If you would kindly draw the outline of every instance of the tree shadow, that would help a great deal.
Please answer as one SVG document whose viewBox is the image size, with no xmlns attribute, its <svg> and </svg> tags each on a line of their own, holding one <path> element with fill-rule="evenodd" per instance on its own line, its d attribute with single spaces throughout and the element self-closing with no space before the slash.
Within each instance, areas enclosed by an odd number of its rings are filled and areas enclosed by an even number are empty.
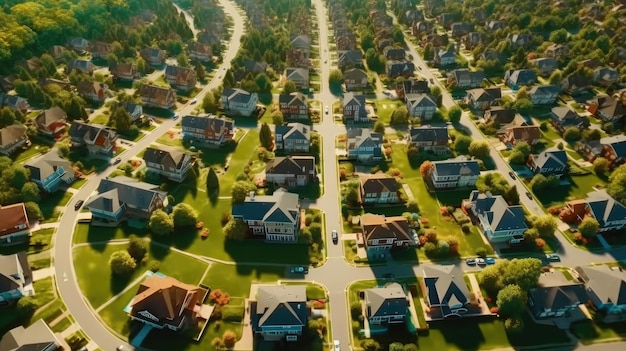
<svg viewBox="0 0 626 351">
<path fill-rule="evenodd" d="M 171 250 L 170 249 L 170 245 L 166 243 L 160 242 L 161 238 L 159 241 L 155 240 L 151 240 L 150 243 L 149 248 L 149 252 L 152 257 L 157 260 L 160 261 L 164 260 L 169 254 Z"/>
<path fill-rule="evenodd" d="M 131 280 L 131 275 L 119 275 L 112 273 L 111 272 L 110 283 L 111 289 L 111 293 L 114 295 L 118 294 L 126 288 L 127 288 Z"/>
<path fill-rule="evenodd" d="M 480 350 L 482 345 L 486 342 L 485 337 L 479 327 L 479 324 L 474 320 L 459 319 L 457 320 L 450 320 L 431 322 L 431 329 L 436 329 L 441 332 L 447 344 L 455 345 L 458 349 L 467 351 Z"/>
</svg>

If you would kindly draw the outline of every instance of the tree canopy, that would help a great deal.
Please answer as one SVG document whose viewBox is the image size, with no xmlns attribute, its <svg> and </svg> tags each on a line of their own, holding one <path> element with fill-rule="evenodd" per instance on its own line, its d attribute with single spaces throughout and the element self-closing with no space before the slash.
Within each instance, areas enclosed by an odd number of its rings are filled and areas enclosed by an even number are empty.
<svg viewBox="0 0 626 351">
<path fill-rule="evenodd" d="M 191 205 L 184 203 L 180 203 L 175 205 L 172 211 L 172 218 L 174 227 L 179 227 L 194 226 L 198 220 L 198 216 L 196 211 Z"/>
<path fill-rule="evenodd" d="M 134 258 L 131 256 L 127 250 L 121 250 L 117 251 L 110 255 L 109 264 L 111 269 L 114 274 L 125 276 L 131 275 L 137 265 Z"/>
<path fill-rule="evenodd" d="M 151 231 L 155 234 L 159 236 L 163 236 L 168 235 L 172 232 L 174 228 L 174 224 L 172 219 L 167 213 L 162 210 L 158 209 L 159 210 L 154 211 L 151 216 L 149 222 L 149 227 Z"/>
</svg>

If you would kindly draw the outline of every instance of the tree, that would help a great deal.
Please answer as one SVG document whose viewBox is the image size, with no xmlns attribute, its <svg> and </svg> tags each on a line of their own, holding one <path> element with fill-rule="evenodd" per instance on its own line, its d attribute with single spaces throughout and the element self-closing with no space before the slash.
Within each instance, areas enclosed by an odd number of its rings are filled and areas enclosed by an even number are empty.
<svg viewBox="0 0 626 351">
<path fill-rule="evenodd" d="M 514 205 L 518 205 L 520 201 L 519 194 L 517 190 L 516 185 L 512 185 L 508 190 L 507 189 L 503 195 L 504 198 L 509 204 Z"/>
<path fill-rule="evenodd" d="M 142 262 L 147 253 L 148 249 L 146 240 L 138 237 L 132 234 L 129 238 L 129 245 L 127 249 L 130 256 L 137 262 Z"/>
<path fill-rule="evenodd" d="M 601 131 L 597 129 L 587 129 L 582 132 L 582 137 L 586 140 L 590 141 L 599 140 L 602 138 L 602 131 Z"/>
<path fill-rule="evenodd" d="M 195 71 L 197 76 L 197 79 L 201 81 L 204 81 L 206 77 L 206 71 L 204 67 L 201 63 L 197 63 L 195 67 Z"/>
<path fill-rule="evenodd" d="M 548 40 L 557 44 L 564 44 L 567 40 L 569 34 L 565 28 L 561 28 L 557 30 L 556 30 L 551 33 Z"/>
<path fill-rule="evenodd" d="M 334 70 L 330 72 L 329 79 L 329 85 L 332 87 L 337 87 L 341 86 L 342 83 L 343 85 L 344 78 L 342 72 L 339 70 Z"/>
<path fill-rule="evenodd" d="M 409 344 L 405 344 L 403 350 L 404 351 L 418 351 L 418 347 L 415 344 L 411 343 Z"/>
<path fill-rule="evenodd" d="M 157 235 L 162 236 L 168 235 L 174 230 L 174 225 L 173 221 L 167 213 L 162 210 L 158 209 L 159 210 L 154 211 L 151 216 L 149 222 L 149 227 L 152 232 Z"/>
<path fill-rule="evenodd" d="M 600 226 L 598 222 L 595 218 L 591 217 L 585 217 L 578 226 L 578 230 L 584 238 L 591 238 L 595 237 Z"/>
<path fill-rule="evenodd" d="M 248 227 L 246 223 L 239 219 L 231 219 L 223 228 L 223 232 L 226 238 L 234 240 L 238 240 L 240 241 L 245 239 L 248 231 Z"/>
<path fill-rule="evenodd" d="M 404 351 L 404 347 L 402 343 L 398 342 L 394 342 L 390 344 L 388 350 L 391 351 Z"/>
<path fill-rule="evenodd" d="M 406 106 L 402 105 L 397 107 L 392 111 L 390 119 L 390 124 L 392 125 L 407 124 L 408 122 L 408 118 L 409 114 Z"/>
<path fill-rule="evenodd" d="M 237 340 L 237 335 L 232 331 L 228 330 L 223 334 L 222 339 L 223 344 L 227 349 L 231 349 L 234 347 Z"/>
<path fill-rule="evenodd" d="M 380 344 L 376 341 L 372 339 L 366 339 L 361 342 L 361 347 L 366 351 L 378 351 L 382 350 Z"/>
<path fill-rule="evenodd" d="M 538 193 L 545 189 L 547 187 L 547 183 L 548 183 L 547 179 L 544 175 L 540 174 L 536 174 L 532 179 L 530 183 L 530 186 L 532 190 L 536 193 Z"/>
<path fill-rule="evenodd" d="M 110 120 L 111 122 L 119 132 L 127 132 L 130 128 L 132 126 L 132 122 L 130 114 L 123 108 L 119 105 L 112 109 L 112 112 L 110 116 Z"/>
<path fill-rule="evenodd" d="M 422 177 L 422 178 L 427 179 L 432 171 L 434 167 L 431 161 L 427 160 L 420 165 L 420 173 Z"/>
<path fill-rule="evenodd" d="M 218 190 L 219 190 L 219 179 L 213 167 L 209 167 L 209 169 L 207 175 L 206 184 L 209 195 L 213 194 L 214 193 Z"/>
<path fill-rule="evenodd" d="M 10 181 L 12 186 L 16 189 L 20 189 L 29 181 L 30 177 L 30 171 L 22 165 L 18 164 L 13 164 L 9 170 L 11 175 Z"/>
<path fill-rule="evenodd" d="M 193 226 L 197 223 L 198 219 L 197 213 L 195 209 L 191 205 L 184 203 L 180 203 L 175 205 L 172 211 L 172 218 L 174 226 L 177 227 Z"/>
<path fill-rule="evenodd" d="M 508 285 L 498 292 L 497 299 L 497 306 L 498 306 L 500 315 L 507 317 L 516 317 L 521 316 L 525 309 L 528 298 L 526 292 L 522 290 L 520 286 L 516 285 Z"/>
<path fill-rule="evenodd" d="M 564 131 L 563 136 L 565 140 L 571 143 L 580 140 L 581 136 L 580 128 L 576 127 L 569 127 Z"/>
<path fill-rule="evenodd" d="M 264 73 L 259 73 L 255 78 L 255 82 L 258 87 L 260 93 L 271 93 L 272 87 L 272 83 L 270 78 Z"/>
<path fill-rule="evenodd" d="M 509 261 L 509 264 L 503 266 L 504 268 L 501 273 L 498 283 L 498 288 L 502 289 L 508 285 L 513 284 L 518 285 L 522 290 L 527 291 L 537 286 L 541 271 L 542 264 L 541 260 L 534 258 L 527 258 L 523 259 L 514 259 Z"/>
<path fill-rule="evenodd" d="M 40 201 L 40 192 L 38 187 L 36 183 L 32 182 L 26 182 L 21 189 L 21 193 L 22 201 L 27 202 L 34 202 L 36 203 Z"/>
<path fill-rule="evenodd" d="M 120 250 L 112 253 L 109 260 L 109 264 L 111 269 L 114 274 L 118 275 L 127 276 L 131 274 L 136 267 L 136 263 L 127 250 Z"/>
<path fill-rule="evenodd" d="M 423 57 L 425 61 L 432 61 L 434 58 L 434 49 L 431 43 L 429 41 L 424 48 L 424 50 Z"/>
<path fill-rule="evenodd" d="M 517 100 L 522 99 L 529 99 L 528 88 L 525 86 L 523 86 L 519 88 L 517 92 L 516 97 Z"/>
<path fill-rule="evenodd" d="M 259 133 L 259 138 L 261 146 L 268 150 L 272 150 L 273 149 L 273 145 L 274 143 L 271 131 L 267 123 L 263 123 L 261 126 Z"/>
<path fill-rule="evenodd" d="M 448 111 L 448 117 L 449 121 L 455 124 L 459 123 L 462 115 L 462 109 L 457 105 L 453 105 Z"/>
<path fill-rule="evenodd" d="M 469 150 L 469 148 L 472 142 L 472 138 L 468 136 L 464 135 L 460 135 L 455 139 L 454 143 L 454 147 L 458 154 L 468 154 Z"/>
<path fill-rule="evenodd" d="M 218 103 L 213 94 L 209 93 L 206 93 L 202 101 L 202 107 L 206 113 L 216 113 L 218 109 Z"/>
<path fill-rule="evenodd" d="M 275 110 L 277 111 L 272 112 L 272 121 L 274 125 L 279 126 L 284 124 L 284 120 L 282 112 L 279 110 Z"/>
<path fill-rule="evenodd" d="M 626 164 L 620 166 L 613 170 L 613 171 L 609 177 L 609 183 L 607 187 L 607 192 L 615 199 L 623 204 L 626 204 Z"/>
<path fill-rule="evenodd" d="M 287 80 L 283 86 L 282 93 L 283 94 L 290 94 L 294 92 L 297 92 L 298 90 L 294 82 L 290 80 Z"/>
<path fill-rule="evenodd" d="M 560 86 L 563 80 L 563 76 L 562 71 L 558 70 L 553 71 L 549 78 L 549 83 L 552 85 L 556 85 Z"/>
<path fill-rule="evenodd" d="M 232 187 L 231 194 L 233 204 L 243 203 L 246 197 L 250 195 L 250 193 L 256 191 L 256 187 L 253 182 L 247 181 L 236 181 Z"/>
<path fill-rule="evenodd" d="M 489 155 L 490 151 L 490 147 L 487 141 L 476 141 L 476 140 L 471 142 L 468 149 L 469 155 L 477 158 L 483 160 Z"/>
<path fill-rule="evenodd" d="M 521 165 L 526 163 L 527 157 L 525 157 L 523 153 L 517 150 L 512 150 L 509 156 L 509 162 L 512 164 L 516 164 Z"/>
<path fill-rule="evenodd" d="M 558 226 L 558 224 L 553 216 L 546 214 L 547 215 L 538 216 L 532 220 L 532 225 L 534 229 L 536 229 L 540 236 L 540 237 L 544 238 L 553 237 L 556 230 Z"/>
<path fill-rule="evenodd" d="M 430 87 L 430 92 L 433 97 L 435 97 L 436 101 L 438 107 L 441 107 L 442 103 L 442 94 L 441 89 L 437 86 L 435 85 Z"/>
<path fill-rule="evenodd" d="M 385 132 L 385 126 L 383 122 L 381 121 L 377 121 L 374 126 L 373 129 L 373 131 L 377 133 L 381 133 L 381 134 Z"/>
<path fill-rule="evenodd" d="M 594 160 L 593 164 L 593 168 L 596 173 L 604 173 L 608 171 L 610 166 L 610 162 L 605 158 L 603 157 L 599 157 Z"/>
<path fill-rule="evenodd" d="M 41 210 L 39 206 L 36 202 L 26 202 L 24 203 L 26 212 L 29 219 L 30 220 L 40 220 L 44 218 Z"/>
<path fill-rule="evenodd" d="M 528 114 L 532 111 L 533 107 L 533 103 L 527 98 L 521 98 L 523 99 L 518 99 L 514 102 L 513 107 L 516 111 L 517 112 L 524 115 Z"/>
</svg>

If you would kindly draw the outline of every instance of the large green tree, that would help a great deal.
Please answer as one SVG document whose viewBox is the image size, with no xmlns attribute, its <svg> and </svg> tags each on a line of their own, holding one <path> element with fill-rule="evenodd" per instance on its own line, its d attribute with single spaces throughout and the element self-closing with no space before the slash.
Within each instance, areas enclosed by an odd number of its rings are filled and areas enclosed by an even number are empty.
<svg viewBox="0 0 626 351">
<path fill-rule="evenodd" d="M 172 232 L 174 228 L 174 224 L 172 219 L 167 213 L 162 210 L 158 209 L 159 210 L 154 211 L 151 216 L 149 222 L 149 227 L 151 231 L 155 234 L 159 236 L 163 236 L 168 235 Z"/>
<path fill-rule="evenodd" d="M 273 149 L 274 141 L 272 135 L 271 129 L 270 129 L 268 124 L 264 122 L 261 126 L 259 133 L 259 137 L 260 145 L 266 149 L 268 150 L 272 150 Z"/>
<path fill-rule="evenodd" d="M 498 292 L 497 298 L 496 302 L 499 309 L 499 314 L 505 317 L 516 317 L 521 316 L 525 309 L 528 298 L 526 293 L 520 286 L 516 285 L 508 285 Z"/>
<path fill-rule="evenodd" d="M 238 181 L 233 184 L 231 192 L 232 203 L 235 204 L 244 202 L 246 197 L 252 192 L 256 191 L 256 187 L 255 184 L 249 181 Z"/>
<path fill-rule="evenodd" d="M 589 217 L 585 217 L 578 226 L 578 229 L 581 235 L 586 238 L 591 238 L 595 237 L 600 226 L 598 222 L 595 218 Z"/>
<path fill-rule="evenodd" d="M 239 219 L 232 219 L 223 227 L 223 232 L 226 238 L 234 240 L 244 240 L 247 235 L 248 227 L 246 223 Z"/>
<path fill-rule="evenodd" d="M 117 275 L 128 276 L 133 272 L 137 265 L 135 261 L 131 256 L 127 250 L 120 250 L 112 253 L 109 260 L 109 264 L 111 269 L 113 273 Z"/>
<path fill-rule="evenodd" d="M 191 205 L 184 203 L 180 203 L 175 205 L 172 211 L 172 217 L 173 223 L 175 227 L 179 227 L 194 226 L 198 220 L 198 216 L 196 211 Z"/>
</svg>

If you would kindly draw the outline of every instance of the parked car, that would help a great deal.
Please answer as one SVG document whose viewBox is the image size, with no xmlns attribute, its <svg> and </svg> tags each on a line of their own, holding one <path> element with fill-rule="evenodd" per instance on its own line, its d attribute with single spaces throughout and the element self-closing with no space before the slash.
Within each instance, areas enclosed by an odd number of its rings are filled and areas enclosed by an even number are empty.
<svg viewBox="0 0 626 351">
<path fill-rule="evenodd" d="M 533 200 L 533 197 L 531 193 L 530 192 L 526 192 L 526 195 L 529 199 Z"/>
<path fill-rule="evenodd" d="M 84 203 L 84 200 L 78 200 L 75 205 L 74 207 L 76 211 L 77 211 L 81 208 Z"/>
<path fill-rule="evenodd" d="M 476 264 L 480 265 L 484 265 L 486 264 L 485 259 L 481 258 L 477 258 L 479 259 L 476 259 Z"/>
<path fill-rule="evenodd" d="M 198 99 L 194 98 L 190 101 L 190 105 L 191 103 L 192 105 L 197 103 L 197 100 Z"/>
<path fill-rule="evenodd" d="M 332 240 L 334 244 L 337 244 L 338 242 L 338 234 L 337 230 L 332 230 Z"/>
<path fill-rule="evenodd" d="M 307 274 L 308 272 L 308 267 L 304 266 L 295 266 L 291 268 L 290 273 L 295 274 Z"/>
<path fill-rule="evenodd" d="M 120 163 L 121 162 L 121 158 L 116 158 L 113 162 L 114 165 L 116 165 Z"/>
<path fill-rule="evenodd" d="M 334 347 L 334 351 L 340 351 L 340 344 L 339 340 L 334 340 L 334 344 L 333 342 Z"/>
<path fill-rule="evenodd" d="M 325 114 L 328 114 L 329 112 L 329 106 L 325 106 Z"/>
<path fill-rule="evenodd" d="M 466 260 L 466 264 L 469 265 L 475 265 L 477 263 L 476 260 L 477 259 L 471 258 L 467 259 Z"/>
<path fill-rule="evenodd" d="M 120 346 L 116 347 L 116 351 L 120 351 L 124 350 L 124 346 L 122 345 L 118 345 Z"/>
<path fill-rule="evenodd" d="M 551 262 L 559 262 L 560 260 L 560 256 L 557 254 L 546 254 L 546 259 Z"/>
<path fill-rule="evenodd" d="M 485 258 L 485 263 L 488 264 L 495 264 L 495 259 L 493 258 Z"/>
<path fill-rule="evenodd" d="M 173 119 L 173 120 L 177 120 L 179 116 L 178 114 L 174 114 Z"/>
<path fill-rule="evenodd" d="M 515 173 L 512 171 L 511 171 L 508 173 L 512 179 L 516 179 Z"/>
</svg>

